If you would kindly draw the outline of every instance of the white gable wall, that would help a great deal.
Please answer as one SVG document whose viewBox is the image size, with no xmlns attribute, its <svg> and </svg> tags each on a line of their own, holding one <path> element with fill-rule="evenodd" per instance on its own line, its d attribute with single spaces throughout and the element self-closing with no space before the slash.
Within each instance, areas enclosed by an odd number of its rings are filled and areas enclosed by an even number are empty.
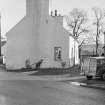
<svg viewBox="0 0 105 105">
<path fill-rule="evenodd" d="M 48 0 L 27 0 L 27 15 L 12 29 L 7 33 L 8 40 L 6 46 L 6 53 L 5 58 L 6 56 L 6 62 L 7 68 L 11 69 L 15 69 L 24 67 L 26 59 L 30 59 L 31 63 L 32 64 L 40 60 L 40 59 L 44 59 L 44 61 L 42 67 L 61 67 L 61 62 L 55 61 L 54 58 L 54 47 L 61 47 L 62 49 L 62 61 L 65 61 L 67 65 L 65 66 L 68 67 L 69 65 L 69 37 L 68 33 L 64 30 L 62 26 L 53 19 L 55 18 L 50 17 L 48 14 Z"/>
<path fill-rule="evenodd" d="M 55 21 L 55 19 L 49 16 L 49 17 L 41 19 L 44 21 L 41 23 L 44 24 L 44 28 L 42 24 L 40 30 L 41 29 L 43 31 L 40 31 L 41 34 L 39 35 L 41 35 L 39 39 L 40 51 L 41 55 L 45 54 L 44 57 L 45 57 L 45 61 L 46 61 L 44 65 L 46 65 L 50 67 L 61 67 L 61 61 L 55 61 L 54 58 L 54 47 L 61 47 L 62 49 L 62 61 L 66 62 L 67 66 L 69 66 L 69 34 L 65 31 L 63 27 Z M 42 36 L 43 34 L 43 38 Z M 40 44 L 41 43 L 43 44 Z"/>
<path fill-rule="evenodd" d="M 7 33 L 8 40 L 7 41 L 6 58 L 6 63 L 8 67 L 18 68 L 19 67 L 24 67 L 25 63 L 25 60 L 29 58 L 31 59 L 32 62 L 34 59 L 38 59 L 33 57 L 33 56 L 37 57 L 39 56 L 38 49 L 37 40 L 38 42 L 37 31 L 34 31 L 33 26 L 34 25 L 32 19 L 33 18 L 24 18 L 20 23 L 15 26 L 17 27 L 15 27 Z"/>
<path fill-rule="evenodd" d="M 77 64 L 75 65 L 79 64 L 79 52 L 78 47 L 79 43 L 78 42 L 74 37 L 70 35 L 69 38 L 69 56 L 70 62 L 70 66 L 74 66 L 72 65 Z M 74 59 L 75 59 L 75 60 L 74 61 Z"/>
</svg>

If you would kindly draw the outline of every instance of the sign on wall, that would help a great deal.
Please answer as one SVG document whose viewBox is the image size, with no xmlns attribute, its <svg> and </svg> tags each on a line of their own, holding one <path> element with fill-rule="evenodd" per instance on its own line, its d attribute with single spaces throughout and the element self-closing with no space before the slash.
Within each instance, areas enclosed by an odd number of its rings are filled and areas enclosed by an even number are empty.
<svg viewBox="0 0 105 105">
<path fill-rule="evenodd" d="M 54 57 L 55 61 L 61 61 L 62 59 L 62 48 L 60 47 L 54 47 Z"/>
</svg>

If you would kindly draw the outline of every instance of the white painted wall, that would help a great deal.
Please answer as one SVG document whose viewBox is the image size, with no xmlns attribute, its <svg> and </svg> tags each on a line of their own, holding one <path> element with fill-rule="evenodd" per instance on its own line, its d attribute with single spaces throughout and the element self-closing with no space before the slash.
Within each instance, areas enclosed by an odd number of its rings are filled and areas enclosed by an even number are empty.
<svg viewBox="0 0 105 105">
<path fill-rule="evenodd" d="M 43 45 L 39 44 L 40 45 L 40 49 L 43 54 L 40 55 L 46 54 L 44 56 L 48 57 L 47 58 L 49 57 L 49 59 L 47 59 L 46 65 L 49 67 L 61 67 L 61 60 L 60 62 L 54 61 L 54 47 L 61 47 L 62 49 L 62 61 L 66 62 L 67 64 L 67 68 L 69 65 L 69 35 L 60 24 L 55 21 L 55 19 L 49 16 L 47 22 L 48 20 L 48 24 L 45 24 L 45 27 L 42 26 L 44 25 L 41 25 L 41 28 L 48 28 L 46 29 L 42 29 L 41 33 L 48 36 L 42 38 L 44 39 L 41 38 L 42 37 L 41 35 L 40 40 L 39 42 L 45 43 Z M 43 24 L 45 23 L 41 23 Z M 47 53 L 46 51 L 47 49 Z M 46 30 L 48 31 L 45 31 Z"/>
<path fill-rule="evenodd" d="M 7 68 L 12 68 L 10 69 L 14 68 L 12 69 L 17 68 L 24 67 L 25 63 L 26 58 L 27 59 L 30 59 L 32 63 L 33 61 L 34 63 L 34 59 L 38 59 L 39 56 L 38 49 L 39 51 L 38 46 L 38 38 L 37 34 L 38 32 L 33 29 L 33 27 L 34 23 L 32 18 L 31 17 L 27 18 L 25 17 L 21 22 L 17 24 L 14 28 L 7 33 L 7 38 L 8 36 L 7 42 L 6 57 L 6 62 Z M 36 26 L 35 28 L 37 28 Z"/>
<path fill-rule="evenodd" d="M 73 66 L 74 64 L 75 61 L 75 64 L 79 64 L 79 54 L 78 45 L 79 45 L 77 40 L 72 36 L 70 34 L 69 39 L 69 56 L 70 62 L 70 66 Z M 75 59 L 75 60 L 74 61 L 74 59 Z"/>
<path fill-rule="evenodd" d="M 61 62 L 55 61 L 54 58 L 54 47 L 61 47 L 62 49 L 62 61 L 65 61 L 66 63 L 66 67 L 70 66 L 69 65 L 69 35 L 59 23 L 53 18 L 48 15 L 49 5 L 47 4 L 49 4 L 48 0 L 27 0 L 27 15 L 12 29 L 7 33 L 8 40 L 7 40 L 5 57 L 6 59 L 6 64 L 8 69 L 14 69 L 21 68 L 25 66 L 25 60 L 30 58 L 31 64 L 36 62 L 40 60 L 40 59 L 44 59 L 44 61 L 42 67 L 61 67 Z"/>
<path fill-rule="evenodd" d="M 75 63 L 76 65 L 79 64 L 79 44 L 77 40 L 75 40 Z"/>
</svg>

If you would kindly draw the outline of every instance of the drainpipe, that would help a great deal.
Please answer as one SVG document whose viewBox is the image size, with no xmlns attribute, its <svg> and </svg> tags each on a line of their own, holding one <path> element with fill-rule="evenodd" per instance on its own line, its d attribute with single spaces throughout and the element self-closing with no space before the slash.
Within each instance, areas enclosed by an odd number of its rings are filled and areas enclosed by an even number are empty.
<svg viewBox="0 0 105 105">
<path fill-rule="evenodd" d="M 74 39 L 74 67 L 75 65 L 75 37 Z"/>
<path fill-rule="evenodd" d="M 105 30 L 104 32 L 104 58 L 105 56 Z"/>
</svg>

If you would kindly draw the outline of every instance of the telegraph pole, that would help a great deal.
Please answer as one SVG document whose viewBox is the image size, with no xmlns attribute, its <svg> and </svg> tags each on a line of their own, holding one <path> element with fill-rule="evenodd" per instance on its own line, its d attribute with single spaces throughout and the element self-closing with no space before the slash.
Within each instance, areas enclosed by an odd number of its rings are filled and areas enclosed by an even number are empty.
<svg viewBox="0 0 105 105">
<path fill-rule="evenodd" d="M 104 32 L 104 58 L 105 56 L 105 30 Z"/>
<path fill-rule="evenodd" d="M 75 37 L 74 39 L 74 63 L 73 61 L 75 67 Z"/>
<path fill-rule="evenodd" d="M 3 64 L 3 58 L 1 52 L 1 13 L 0 15 L 0 65 Z"/>
</svg>

